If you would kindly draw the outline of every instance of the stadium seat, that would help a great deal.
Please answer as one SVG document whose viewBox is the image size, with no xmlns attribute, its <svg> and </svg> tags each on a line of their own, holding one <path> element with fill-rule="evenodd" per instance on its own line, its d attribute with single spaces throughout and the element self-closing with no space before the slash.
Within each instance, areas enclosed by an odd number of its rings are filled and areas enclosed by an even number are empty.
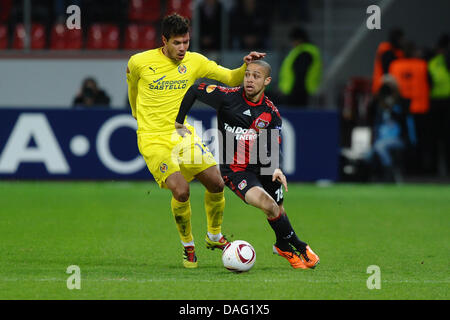
<svg viewBox="0 0 450 320">
<path fill-rule="evenodd" d="M 8 46 L 8 36 L 7 27 L 4 25 L 0 25 L 0 50 L 2 49 L 6 49 Z"/>
<path fill-rule="evenodd" d="M 11 11 L 13 3 L 13 1 L 11 0 L 0 0 L 0 23 L 4 23 L 7 22 L 10 16 Z"/>
<path fill-rule="evenodd" d="M 193 5 L 193 1 L 191 0 L 168 0 L 167 3 L 167 10 L 166 14 L 169 15 L 173 13 L 177 13 L 190 19 L 192 18 Z"/>
<path fill-rule="evenodd" d="M 73 29 L 69 30 L 66 30 L 65 35 L 66 40 L 65 47 L 66 49 L 71 50 L 78 50 L 82 48 L 83 46 L 83 38 L 82 29 Z"/>
<path fill-rule="evenodd" d="M 157 46 L 156 39 L 156 32 L 154 27 L 150 26 L 142 26 L 141 29 L 141 39 L 140 43 L 141 45 L 141 49 L 152 49 L 156 47 Z"/>
<path fill-rule="evenodd" d="M 153 22 L 157 21 L 160 17 L 161 13 L 161 0 L 130 0 L 129 3 L 128 13 L 128 17 L 130 21 L 149 22 Z"/>
<path fill-rule="evenodd" d="M 50 49 L 55 50 L 59 50 L 66 49 L 66 41 L 67 43 L 66 36 L 66 29 L 65 25 L 61 23 L 56 23 L 52 28 L 50 37 Z"/>
<path fill-rule="evenodd" d="M 50 49 L 55 50 L 77 50 L 82 48 L 82 33 L 81 29 L 67 29 L 63 23 L 58 23 L 53 26 L 50 37 Z"/>
<path fill-rule="evenodd" d="M 86 48 L 95 50 L 102 49 L 118 49 L 120 40 L 119 37 L 119 29 L 116 25 L 108 24 L 94 24 L 89 28 L 88 35 L 87 44 Z"/>
<path fill-rule="evenodd" d="M 40 24 L 33 24 L 31 34 L 32 32 L 31 39 L 31 49 L 44 49 L 46 45 L 46 35 L 47 37 L 46 31 L 44 26 Z"/>
<path fill-rule="evenodd" d="M 105 35 L 104 39 L 103 37 L 103 43 L 104 41 L 102 48 L 105 49 L 118 49 L 120 40 L 119 35 L 119 28 L 115 25 L 104 25 L 103 28 Z"/>
<path fill-rule="evenodd" d="M 132 24 L 127 27 L 125 33 L 125 38 L 124 49 L 130 50 L 145 49 L 150 49 L 155 48 L 156 44 L 156 32 L 154 27 L 149 25 L 140 25 Z"/>
<path fill-rule="evenodd" d="M 41 24 L 33 23 L 31 27 L 31 49 L 44 49 L 46 44 L 46 36 L 45 27 Z M 13 39 L 13 49 L 24 49 L 25 32 L 26 34 L 25 28 L 23 24 L 17 24 L 15 28 Z"/>
<path fill-rule="evenodd" d="M 124 49 L 126 49 L 131 50 L 140 49 L 139 40 L 140 40 L 139 27 L 138 25 L 134 24 L 126 26 L 125 35 Z"/>
<path fill-rule="evenodd" d="M 89 49 L 102 49 L 103 43 L 103 36 L 104 36 L 101 24 L 94 24 L 89 28 L 88 33 L 88 35 L 86 48 Z"/>
</svg>

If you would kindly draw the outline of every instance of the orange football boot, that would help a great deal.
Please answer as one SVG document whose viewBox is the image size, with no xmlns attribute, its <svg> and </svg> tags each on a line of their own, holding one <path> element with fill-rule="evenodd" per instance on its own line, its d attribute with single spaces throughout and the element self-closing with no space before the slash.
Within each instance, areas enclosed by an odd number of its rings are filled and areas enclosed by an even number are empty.
<svg viewBox="0 0 450 320">
<path fill-rule="evenodd" d="M 306 269 L 308 268 L 304 263 L 302 260 L 295 252 L 291 251 L 283 251 L 274 245 L 273 248 L 273 253 L 281 256 L 288 260 L 288 261 L 294 269 L 300 268 L 301 269 Z"/>
<path fill-rule="evenodd" d="M 320 261 L 319 257 L 307 244 L 306 249 L 307 250 L 303 253 L 300 252 L 300 255 L 299 255 L 302 260 L 303 264 L 308 268 L 310 268 L 314 269 Z"/>
</svg>

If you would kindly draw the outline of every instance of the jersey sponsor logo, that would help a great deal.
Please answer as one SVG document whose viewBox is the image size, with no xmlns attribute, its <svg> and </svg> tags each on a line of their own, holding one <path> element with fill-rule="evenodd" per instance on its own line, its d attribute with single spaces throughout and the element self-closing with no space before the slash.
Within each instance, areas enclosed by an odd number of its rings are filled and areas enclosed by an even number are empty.
<svg viewBox="0 0 450 320">
<path fill-rule="evenodd" d="M 206 92 L 209 93 L 213 92 L 216 88 L 218 86 L 216 85 L 208 85 L 206 88 Z"/>
<path fill-rule="evenodd" d="M 149 89 L 152 90 L 182 90 L 186 88 L 189 80 L 171 80 L 161 81 L 163 80 L 165 76 L 160 79 L 156 80 L 158 82 L 154 83 L 150 83 L 149 85 Z"/>
<path fill-rule="evenodd" d="M 259 129 L 264 129 L 269 125 L 269 121 L 268 121 L 258 118 L 255 123 L 255 126 Z"/>
<path fill-rule="evenodd" d="M 242 113 L 245 115 L 250 116 L 251 116 L 251 114 L 250 109 L 248 109 Z"/>
<path fill-rule="evenodd" d="M 161 163 L 160 166 L 160 168 L 159 168 L 162 173 L 165 173 L 167 170 L 168 169 L 168 165 L 165 163 Z"/>
<path fill-rule="evenodd" d="M 233 134 L 235 134 L 235 139 L 238 140 L 254 140 L 257 138 L 257 134 L 255 130 L 251 128 L 249 129 L 244 128 L 235 126 L 231 127 L 226 123 L 224 123 L 224 129 L 229 132 Z"/>
<path fill-rule="evenodd" d="M 153 83 L 156 83 L 162 80 L 167 76 L 165 74 L 164 76 L 158 79 L 153 81 Z"/>
<path fill-rule="evenodd" d="M 239 189 L 242 190 L 247 186 L 247 182 L 245 179 L 241 181 L 238 186 Z"/>
<path fill-rule="evenodd" d="M 187 72 L 187 68 L 184 64 L 180 64 L 178 67 L 178 72 L 181 74 L 185 74 Z"/>
</svg>

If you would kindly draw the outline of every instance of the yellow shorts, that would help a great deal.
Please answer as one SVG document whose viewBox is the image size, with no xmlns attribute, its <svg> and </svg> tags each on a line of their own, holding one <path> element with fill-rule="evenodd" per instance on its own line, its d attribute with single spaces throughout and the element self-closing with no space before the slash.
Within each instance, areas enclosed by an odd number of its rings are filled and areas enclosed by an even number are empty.
<svg viewBox="0 0 450 320">
<path fill-rule="evenodd" d="M 186 123 L 186 127 L 193 133 L 184 137 L 179 136 L 175 131 L 171 134 L 159 135 L 143 133 L 138 133 L 138 147 L 140 152 L 144 158 L 148 168 L 154 178 L 161 188 L 168 188 L 164 181 L 172 174 L 179 170 L 188 182 L 192 181 L 196 175 L 204 170 L 217 164 L 212 154 L 209 150 L 202 142 L 200 138 L 196 135 L 194 127 Z"/>
</svg>

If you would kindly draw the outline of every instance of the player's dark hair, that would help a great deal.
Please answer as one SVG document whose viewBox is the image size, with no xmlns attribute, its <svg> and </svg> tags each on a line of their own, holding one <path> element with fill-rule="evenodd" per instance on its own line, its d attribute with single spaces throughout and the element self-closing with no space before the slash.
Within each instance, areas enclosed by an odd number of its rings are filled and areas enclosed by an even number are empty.
<svg viewBox="0 0 450 320">
<path fill-rule="evenodd" d="M 271 68 L 270 64 L 265 61 L 261 60 L 256 60 L 251 62 L 250 61 L 249 65 L 252 64 L 256 64 L 263 67 L 266 71 L 266 77 L 270 77 L 271 75 L 272 68 Z"/>
<path fill-rule="evenodd" d="M 168 40 L 172 37 L 175 36 L 183 35 L 189 32 L 189 27 L 190 23 L 188 19 L 176 13 L 164 17 L 162 21 L 161 32 L 164 37 Z"/>
</svg>

